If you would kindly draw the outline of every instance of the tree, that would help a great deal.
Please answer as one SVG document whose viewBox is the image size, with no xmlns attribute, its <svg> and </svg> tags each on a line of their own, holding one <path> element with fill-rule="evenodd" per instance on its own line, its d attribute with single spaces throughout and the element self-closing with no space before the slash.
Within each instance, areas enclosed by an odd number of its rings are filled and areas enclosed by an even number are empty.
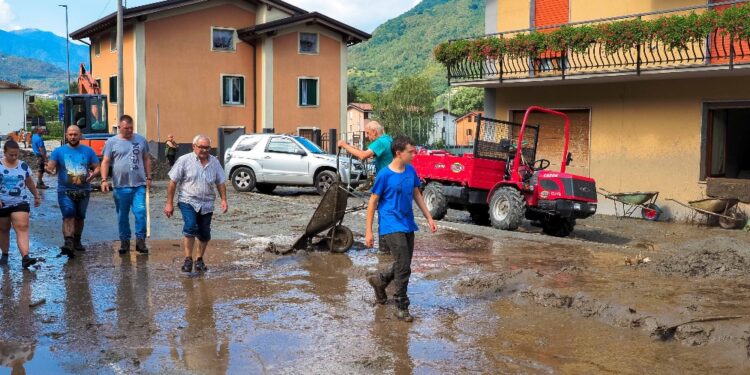
<svg viewBox="0 0 750 375">
<path fill-rule="evenodd" d="M 434 125 L 432 119 L 434 110 L 433 105 L 436 96 L 433 90 L 429 78 L 421 76 L 410 76 L 399 78 L 392 87 L 374 100 L 374 114 L 390 134 L 395 135 L 403 134 L 411 136 L 417 144 L 422 145 L 428 142 L 429 135 Z"/>
<path fill-rule="evenodd" d="M 37 97 L 34 104 L 39 113 L 39 115 L 43 116 L 46 121 L 51 121 L 57 120 L 59 108 L 57 100 L 39 98 Z"/>
<path fill-rule="evenodd" d="M 475 110 L 481 110 L 484 105 L 484 90 L 480 88 L 464 87 L 450 89 L 436 99 L 435 107 L 448 109 L 450 107 L 451 112 L 458 115 L 463 115 Z"/>
<path fill-rule="evenodd" d="M 358 102 L 360 98 L 358 86 L 351 84 L 349 84 L 347 88 L 347 103 L 351 103 Z"/>
</svg>

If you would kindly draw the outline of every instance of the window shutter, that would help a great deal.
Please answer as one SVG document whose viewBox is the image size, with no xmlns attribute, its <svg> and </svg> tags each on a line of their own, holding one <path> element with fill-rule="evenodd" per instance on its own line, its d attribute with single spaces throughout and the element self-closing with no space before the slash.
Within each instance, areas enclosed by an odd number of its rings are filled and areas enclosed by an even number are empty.
<svg viewBox="0 0 750 375">
<path fill-rule="evenodd" d="M 317 88 L 318 80 L 314 80 L 310 79 L 312 80 L 307 80 L 308 82 L 307 87 L 308 93 L 307 91 L 308 105 L 318 105 Z"/>
<path fill-rule="evenodd" d="M 307 96 L 307 80 L 303 79 L 299 79 L 299 105 L 302 106 L 306 106 L 307 104 L 308 97 Z"/>
<path fill-rule="evenodd" d="M 238 78 L 240 90 L 240 95 L 239 100 L 240 104 L 244 104 L 245 102 L 245 86 L 244 79 L 245 78 L 241 77 L 239 78 Z"/>
<path fill-rule="evenodd" d="M 230 83 L 229 77 L 223 77 L 222 80 L 222 102 L 223 104 L 227 104 L 230 100 L 229 93 L 231 92 Z"/>
</svg>

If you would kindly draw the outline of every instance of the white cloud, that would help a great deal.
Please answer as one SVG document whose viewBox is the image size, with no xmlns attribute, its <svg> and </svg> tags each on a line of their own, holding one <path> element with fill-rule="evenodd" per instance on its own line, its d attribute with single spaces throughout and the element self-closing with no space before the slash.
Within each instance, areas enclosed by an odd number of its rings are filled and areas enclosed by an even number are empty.
<svg viewBox="0 0 750 375">
<path fill-rule="evenodd" d="M 16 15 L 13 12 L 10 6 L 6 0 L 0 0 L 0 29 L 11 30 L 16 30 L 21 28 L 19 25 L 15 24 Z"/>
<path fill-rule="evenodd" d="M 287 0 L 287 2 L 311 12 L 316 11 L 350 25 L 368 32 L 372 32 L 376 27 L 384 22 L 401 14 L 412 8 L 422 0 L 381 0 L 377 1 L 367 0 Z"/>
</svg>

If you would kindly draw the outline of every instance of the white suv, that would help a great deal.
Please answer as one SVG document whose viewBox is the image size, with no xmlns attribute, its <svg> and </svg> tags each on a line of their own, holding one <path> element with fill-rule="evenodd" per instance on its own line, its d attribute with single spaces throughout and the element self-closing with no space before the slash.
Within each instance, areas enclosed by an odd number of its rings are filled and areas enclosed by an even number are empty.
<svg viewBox="0 0 750 375">
<path fill-rule="evenodd" d="M 349 158 L 341 158 L 340 165 L 336 167 L 336 156 L 328 154 L 304 137 L 270 134 L 242 135 L 225 154 L 224 162 L 227 175 L 236 191 L 247 192 L 257 189 L 261 193 L 271 193 L 278 185 L 295 186 L 314 186 L 321 196 L 335 180 L 337 170 L 341 171 L 341 182 L 355 186 L 367 178 L 361 162 L 355 160 L 350 163 Z"/>
</svg>

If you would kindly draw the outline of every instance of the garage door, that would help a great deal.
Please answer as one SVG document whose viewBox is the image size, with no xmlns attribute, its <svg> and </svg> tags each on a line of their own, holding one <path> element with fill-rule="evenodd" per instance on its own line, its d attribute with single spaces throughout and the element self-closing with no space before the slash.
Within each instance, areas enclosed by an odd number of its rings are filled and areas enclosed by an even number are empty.
<svg viewBox="0 0 750 375">
<path fill-rule="evenodd" d="M 590 110 L 564 110 L 570 120 L 570 135 L 569 150 L 573 155 L 573 161 L 567 169 L 568 173 L 584 176 L 590 176 L 589 168 L 590 152 Z M 529 124 L 539 124 L 540 130 L 537 151 L 537 159 L 548 159 L 551 163 L 550 170 L 559 170 L 564 146 L 564 120 L 560 117 L 539 113 L 530 114 Z M 512 116 L 512 122 L 522 123 L 524 111 L 513 111 Z"/>
</svg>

